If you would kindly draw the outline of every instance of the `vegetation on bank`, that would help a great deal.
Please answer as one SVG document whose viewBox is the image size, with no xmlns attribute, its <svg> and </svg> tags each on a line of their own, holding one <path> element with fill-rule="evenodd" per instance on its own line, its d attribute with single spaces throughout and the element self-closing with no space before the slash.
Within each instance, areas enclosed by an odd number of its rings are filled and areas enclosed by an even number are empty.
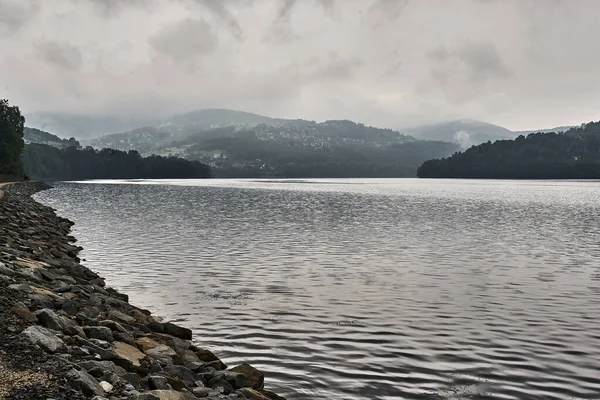
<svg viewBox="0 0 600 400">
<path fill-rule="evenodd" d="M 210 167 L 205 164 L 174 157 L 165 157 L 157 156 L 143 157 L 136 151 L 132 150 L 128 152 L 110 149 L 103 149 L 99 151 L 92 149 L 86 149 L 80 150 L 75 147 L 70 147 L 63 149 L 41 144 L 28 144 L 23 155 L 23 167 L 26 173 L 31 179 L 40 180 L 73 180 L 96 179 L 175 179 L 208 178 L 212 176 Z"/>
<path fill-rule="evenodd" d="M 15 106 L 10 106 L 8 100 L 0 99 L 0 181 L 5 180 L 11 180 L 22 177 L 21 156 L 24 147 L 23 136 L 25 119 L 21 114 L 19 108 Z"/>
<path fill-rule="evenodd" d="M 474 146 L 463 152 L 457 153 L 448 158 L 436 159 L 424 162 L 417 172 L 419 178 L 474 178 L 507 179 L 600 179 L 600 122 L 592 122 L 563 132 L 547 132 L 533 133 L 526 136 L 522 135 L 513 140 L 501 140 L 493 143 L 489 142 Z"/>
</svg>

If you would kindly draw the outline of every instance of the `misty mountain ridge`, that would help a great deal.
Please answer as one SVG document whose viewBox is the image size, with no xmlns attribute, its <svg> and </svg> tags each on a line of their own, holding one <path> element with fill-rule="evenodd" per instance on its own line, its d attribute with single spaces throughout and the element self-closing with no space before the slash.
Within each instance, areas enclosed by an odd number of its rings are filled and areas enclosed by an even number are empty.
<svg viewBox="0 0 600 400">
<path fill-rule="evenodd" d="M 455 143 L 459 145 L 464 149 L 468 147 L 489 141 L 493 142 L 497 140 L 512 139 L 518 136 L 518 133 L 512 131 L 500 126 L 475 120 L 467 119 L 461 119 L 440 123 L 426 125 L 403 129 L 402 132 L 412 135 L 417 138 L 423 140 L 430 140 L 445 141 Z"/>
</svg>

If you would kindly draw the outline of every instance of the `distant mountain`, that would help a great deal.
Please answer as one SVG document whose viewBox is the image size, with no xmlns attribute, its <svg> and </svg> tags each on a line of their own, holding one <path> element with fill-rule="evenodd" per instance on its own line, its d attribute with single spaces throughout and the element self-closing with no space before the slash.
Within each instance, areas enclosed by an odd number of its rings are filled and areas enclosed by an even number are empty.
<svg viewBox="0 0 600 400">
<path fill-rule="evenodd" d="M 27 125 L 31 127 L 50 132 L 63 137 L 74 137 L 81 140 L 93 138 L 115 132 L 121 132 L 125 131 L 149 124 L 153 120 L 143 119 L 138 119 L 122 117 L 122 118 L 106 116 L 91 116 L 71 114 L 47 113 L 33 113 L 25 116 Z"/>
<path fill-rule="evenodd" d="M 526 136 L 522 135 L 513 140 L 505 140 L 481 144 L 447 158 L 436 159 L 425 162 L 418 170 L 418 176 L 425 178 L 480 178 L 503 179 L 600 179 L 600 122 L 593 122 L 562 132 L 544 132 L 532 133 Z"/>
<path fill-rule="evenodd" d="M 557 127 L 548 129 L 530 130 L 518 131 L 514 131 L 514 132 L 517 136 L 520 135 L 527 135 L 532 133 L 536 133 L 561 132 L 565 132 L 575 127 L 576 126 L 561 126 Z"/>
<path fill-rule="evenodd" d="M 500 126 L 474 120 L 465 119 L 441 123 L 410 128 L 401 130 L 402 132 L 423 140 L 445 141 L 459 144 L 464 149 L 476 144 L 492 141 L 515 138 L 518 134 Z"/>
<path fill-rule="evenodd" d="M 183 114 L 160 120 L 153 121 L 151 124 L 124 132 L 106 135 L 99 138 L 88 141 L 94 147 L 103 147 L 124 150 L 134 149 L 143 154 L 150 154 L 154 152 L 159 152 L 174 141 L 182 140 L 195 133 L 223 127 L 250 128 L 260 124 L 276 125 L 285 121 L 240 111 L 221 109 L 206 109 Z"/>
<path fill-rule="evenodd" d="M 70 140 L 64 139 L 52 134 L 35 128 L 25 127 L 24 130 L 24 139 L 27 144 L 32 143 L 43 144 L 58 148 L 79 147 L 80 143 L 73 138 L 69 139 Z"/>
<path fill-rule="evenodd" d="M 122 150 L 136 150 L 145 155 L 177 156 L 210 164 L 216 177 L 257 177 L 266 176 L 289 177 L 353 177 L 415 176 L 418 165 L 428 158 L 448 156 L 459 149 L 457 145 L 445 142 L 421 141 L 393 130 L 376 128 L 345 120 L 318 123 L 314 121 L 277 119 L 233 110 L 201 110 L 158 121 L 152 125 L 117 134 L 108 135 L 91 141 L 91 145 L 97 148 L 107 147 Z"/>
</svg>

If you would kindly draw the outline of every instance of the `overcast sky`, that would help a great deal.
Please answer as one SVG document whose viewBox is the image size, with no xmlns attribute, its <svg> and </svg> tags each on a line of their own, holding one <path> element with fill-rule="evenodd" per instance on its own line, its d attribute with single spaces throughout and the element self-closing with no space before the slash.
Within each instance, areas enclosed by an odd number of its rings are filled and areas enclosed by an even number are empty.
<svg viewBox="0 0 600 400">
<path fill-rule="evenodd" d="M 474 118 L 516 129 L 542 128 L 600 120 L 600 0 L 0 0 L 0 94 L 27 113 L 43 111 L 105 115 L 159 116 L 205 108 L 232 108 L 271 116 L 317 120 L 348 119 L 393 128 L 457 118 Z"/>
</svg>

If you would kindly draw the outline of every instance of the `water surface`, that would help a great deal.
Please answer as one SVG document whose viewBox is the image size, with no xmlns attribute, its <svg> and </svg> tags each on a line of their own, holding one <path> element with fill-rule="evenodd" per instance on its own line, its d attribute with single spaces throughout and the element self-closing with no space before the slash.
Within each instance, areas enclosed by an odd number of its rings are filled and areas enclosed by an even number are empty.
<svg viewBox="0 0 600 400">
<path fill-rule="evenodd" d="M 248 180 L 162 181 L 103 181 L 57 184 L 55 189 L 37 194 L 39 200 L 58 209 L 60 214 L 75 221 L 74 233 L 83 247 L 84 264 L 106 277 L 108 284 L 129 294 L 134 304 L 194 329 L 198 344 L 212 350 L 230 365 L 246 360 L 265 372 L 268 387 L 292 399 L 600 399 L 600 201 L 600 182 L 415 180 L 380 179 L 279 181 Z"/>
</svg>

